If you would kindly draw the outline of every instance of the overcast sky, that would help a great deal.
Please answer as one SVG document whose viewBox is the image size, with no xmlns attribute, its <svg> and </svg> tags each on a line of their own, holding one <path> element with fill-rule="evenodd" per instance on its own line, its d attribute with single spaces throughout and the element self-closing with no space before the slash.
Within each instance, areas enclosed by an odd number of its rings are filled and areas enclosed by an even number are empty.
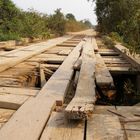
<svg viewBox="0 0 140 140">
<path fill-rule="evenodd" d="M 70 13 L 74 14 L 77 20 L 88 19 L 94 24 L 96 24 L 96 16 L 94 12 L 94 10 L 95 4 L 90 2 L 90 3 L 85 0 L 12 0 L 18 7 L 24 10 L 26 10 L 30 8 L 32 8 L 38 11 L 43 13 L 52 14 L 57 8 L 61 8 L 63 13 L 65 14 Z"/>
</svg>

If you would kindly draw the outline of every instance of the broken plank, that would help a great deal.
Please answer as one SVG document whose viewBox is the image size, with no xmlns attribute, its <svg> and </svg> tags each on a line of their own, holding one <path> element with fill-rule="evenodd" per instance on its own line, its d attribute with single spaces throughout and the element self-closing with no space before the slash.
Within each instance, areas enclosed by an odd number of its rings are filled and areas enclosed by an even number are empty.
<svg viewBox="0 0 140 140">
<path fill-rule="evenodd" d="M 89 116 L 93 113 L 94 107 L 93 103 L 94 104 L 96 100 L 95 93 L 95 84 L 94 80 L 95 64 L 95 60 L 94 53 L 92 45 L 88 42 L 84 45 L 83 49 L 82 58 L 82 63 L 79 78 L 77 87 L 75 95 L 71 102 L 68 105 L 65 110 L 66 116 L 70 119 L 83 119 Z"/>
<path fill-rule="evenodd" d="M 122 129 L 120 122 L 117 116 L 107 115 L 98 114 L 94 114 L 93 117 L 87 120 L 87 133 L 86 140 L 108 140 L 106 139 L 111 140 L 123 140 L 125 139 L 125 135 L 123 130 Z"/>
<path fill-rule="evenodd" d="M 46 81 L 44 70 L 42 66 L 40 64 L 40 80 L 41 88 L 45 85 Z"/>
<path fill-rule="evenodd" d="M 113 85 L 113 79 L 111 75 L 104 62 L 101 56 L 99 55 L 101 54 L 95 54 L 97 62 L 96 60 L 96 67 L 95 74 L 96 82 L 98 86 L 109 86 Z"/>
<path fill-rule="evenodd" d="M 40 140 L 48 140 L 50 139 L 55 140 L 83 140 L 84 136 L 84 121 L 72 121 L 65 119 L 64 113 L 59 113 L 53 112 L 51 115 L 51 116 L 43 132 Z"/>
<path fill-rule="evenodd" d="M 0 94 L 0 106 L 1 108 L 12 109 L 16 110 L 17 109 L 30 97 L 28 96 L 21 95 L 7 94 Z"/>
</svg>

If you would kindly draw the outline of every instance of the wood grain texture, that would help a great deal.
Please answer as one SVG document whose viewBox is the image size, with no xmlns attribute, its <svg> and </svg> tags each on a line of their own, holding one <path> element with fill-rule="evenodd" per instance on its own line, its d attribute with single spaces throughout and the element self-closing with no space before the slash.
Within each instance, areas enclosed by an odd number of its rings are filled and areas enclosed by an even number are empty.
<svg viewBox="0 0 140 140">
<path fill-rule="evenodd" d="M 94 114 L 92 118 L 87 121 L 87 133 L 86 140 L 124 140 L 125 138 L 124 131 L 123 131 L 119 120 L 117 116 L 107 115 L 98 114 Z"/>
<path fill-rule="evenodd" d="M 51 116 L 43 132 L 40 140 L 83 140 L 84 136 L 84 122 L 80 121 L 74 121 L 66 120 L 64 114 L 65 113 L 59 113 L 53 112 L 51 115 Z"/>
</svg>

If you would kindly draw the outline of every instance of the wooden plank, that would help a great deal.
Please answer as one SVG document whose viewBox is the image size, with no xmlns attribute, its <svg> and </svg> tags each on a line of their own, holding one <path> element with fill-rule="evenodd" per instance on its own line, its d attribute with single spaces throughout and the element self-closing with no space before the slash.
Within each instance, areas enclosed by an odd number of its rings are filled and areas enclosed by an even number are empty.
<svg viewBox="0 0 140 140">
<path fill-rule="evenodd" d="M 118 56 L 120 54 L 116 52 L 112 52 L 108 51 L 110 52 L 106 51 L 101 51 L 98 53 L 102 56 Z"/>
<path fill-rule="evenodd" d="M 109 63 L 105 65 L 108 67 L 131 67 L 133 65 L 129 64 L 125 64 L 127 63 L 121 64 L 109 64 Z"/>
<path fill-rule="evenodd" d="M 117 116 L 107 115 L 98 114 L 94 114 L 92 118 L 87 121 L 87 133 L 86 140 L 108 140 L 106 139 L 111 140 L 123 140 L 125 139 L 125 135 L 123 130 L 122 129 L 120 122 Z"/>
<path fill-rule="evenodd" d="M 52 98 L 48 97 L 47 101 L 46 98 L 41 98 L 41 97 L 39 98 L 32 98 L 23 104 L 14 114 L 8 122 L 4 125 L 0 131 L 0 139 L 3 140 L 16 140 L 18 136 L 18 139 L 20 140 L 35 140 L 39 139 L 39 138 L 46 123 L 54 106 L 55 102 Z"/>
<path fill-rule="evenodd" d="M 104 114 L 112 115 L 114 115 L 107 110 L 110 110 L 115 112 L 116 111 L 115 106 L 106 106 L 96 105 L 94 109 L 94 114 L 100 114 L 104 115 L 102 114 L 106 115 Z"/>
<path fill-rule="evenodd" d="M 75 95 L 74 97 L 67 107 L 66 106 L 65 112 L 67 117 L 71 119 L 82 119 L 87 117 L 93 113 L 94 104 L 96 100 L 95 93 L 95 84 L 94 80 L 95 64 L 95 58 L 93 52 L 94 52 L 93 49 L 92 45 L 88 42 L 87 42 L 84 47 L 83 49 L 82 58 L 82 64 L 80 72 L 79 79 Z"/>
<path fill-rule="evenodd" d="M 51 79 L 64 80 L 70 80 L 72 77 L 74 72 L 73 67 L 74 63 L 76 62 L 80 55 L 80 52 L 84 43 L 83 41 L 79 43 L 69 55 L 65 60 L 62 65 L 60 65 L 59 69 L 55 72 L 51 78 Z"/>
<path fill-rule="evenodd" d="M 129 62 L 125 61 L 105 61 L 104 59 L 105 64 L 131 64 Z"/>
<path fill-rule="evenodd" d="M 124 114 L 122 115 L 126 116 L 126 119 L 122 120 L 122 118 L 120 118 L 122 122 L 122 124 L 124 127 L 127 137 L 128 140 L 139 140 L 140 136 L 140 121 L 134 121 L 136 120 L 140 120 L 140 117 L 136 116 L 139 115 L 140 115 L 140 107 L 138 106 L 117 106 L 117 112 L 120 114 Z M 127 123 L 124 122 L 127 121 Z"/>
<path fill-rule="evenodd" d="M 41 64 L 40 66 L 40 78 L 41 88 L 45 85 L 46 81 L 44 70 Z"/>
<path fill-rule="evenodd" d="M 84 122 L 82 121 L 70 121 L 65 119 L 64 113 L 59 113 L 53 112 L 51 115 L 51 116 L 44 130 L 40 140 L 50 140 L 48 139 L 55 140 L 83 140 L 84 136 Z"/>
<path fill-rule="evenodd" d="M 95 54 L 97 62 L 96 60 L 96 67 L 95 74 L 96 82 L 98 86 L 110 86 L 114 84 L 113 79 L 111 75 L 104 62 L 101 56 L 99 55 L 101 54 Z"/>
<path fill-rule="evenodd" d="M 42 53 L 44 51 L 45 51 L 50 48 L 57 44 L 57 43 L 62 42 L 68 39 L 70 37 L 60 37 L 62 38 L 53 39 L 43 43 L 39 43 L 36 45 L 32 45 L 27 48 L 30 50 L 31 50 L 32 47 L 33 51 L 31 51 L 27 52 L 29 51 L 24 52 L 22 51 L 18 51 L 18 50 L 10 54 L 13 56 L 15 55 L 18 57 L 10 58 L 1 58 L 0 65 L 0 72 L 1 72 L 9 68 L 14 66 L 19 63 L 29 58 L 30 58 L 35 55 Z"/>
<path fill-rule="evenodd" d="M 114 49 L 111 49 L 101 48 L 100 47 L 99 52 L 114 52 Z"/>
<path fill-rule="evenodd" d="M 67 47 L 75 47 L 76 45 L 77 44 L 72 45 L 74 44 L 70 44 L 62 43 L 63 44 L 58 44 L 55 46 L 59 46 L 64 47 L 62 46 Z"/>
<path fill-rule="evenodd" d="M 99 51 L 99 49 L 96 42 L 96 40 L 93 36 L 92 40 L 92 44 L 94 48 L 94 51 L 97 52 Z"/>
<path fill-rule="evenodd" d="M 39 96 L 43 97 L 50 96 L 54 98 L 56 102 L 56 104 L 60 106 L 62 105 L 67 91 L 71 80 L 73 76 L 74 71 L 73 69 L 73 65 L 78 58 L 79 57 L 81 48 L 83 44 L 83 42 L 82 42 L 78 44 L 70 54 L 65 60 L 63 63 L 52 76 L 46 84 L 42 89 L 38 95 Z"/>
<path fill-rule="evenodd" d="M 40 57 L 36 56 L 38 57 L 34 57 L 30 59 L 26 60 L 26 62 L 41 62 L 52 63 L 61 64 L 65 59 L 66 58 L 62 56 L 56 57 Z"/>
<path fill-rule="evenodd" d="M 114 48 L 114 49 L 120 53 L 121 53 L 122 56 L 126 59 L 135 67 L 140 71 L 140 59 L 139 54 L 134 54 L 134 56 L 130 53 L 129 49 L 118 43 L 117 43 Z"/>
<path fill-rule="evenodd" d="M 63 50 L 59 52 L 58 55 L 62 55 L 66 56 L 70 54 L 71 50 Z"/>
<path fill-rule="evenodd" d="M 35 96 L 39 93 L 39 90 L 35 89 L 31 89 L 21 88 L 17 88 L 11 87 L 13 88 L 9 87 L 0 87 L 0 94 L 9 94 L 22 95 Z"/>
<path fill-rule="evenodd" d="M 108 68 L 111 73 L 114 72 L 112 73 L 117 73 L 119 72 L 122 73 L 120 72 L 125 73 L 135 73 L 139 72 L 131 67 L 108 67 Z"/>
<path fill-rule="evenodd" d="M 20 95 L 8 94 L 1 94 L 0 97 L 0 107 L 2 108 L 11 109 L 15 109 L 15 110 L 19 108 L 29 97 L 29 96 Z"/>
<path fill-rule="evenodd" d="M 60 65 L 54 64 L 42 64 L 42 66 L 51 70 L 57 70 L 58 69 Z"/>
<path fill-rule="evenodd" d="M 62 106 L 63 104 L 64 99 L 68 89 L 70 82 L 70 80 L 59 80 L 49 79 L 49 80 L 45 85 L 37 96 L 38 97 L 43 97 L 45 98 L 49 96 L 53 98 L 55 101 L 57 106 Z"/>
</svg>

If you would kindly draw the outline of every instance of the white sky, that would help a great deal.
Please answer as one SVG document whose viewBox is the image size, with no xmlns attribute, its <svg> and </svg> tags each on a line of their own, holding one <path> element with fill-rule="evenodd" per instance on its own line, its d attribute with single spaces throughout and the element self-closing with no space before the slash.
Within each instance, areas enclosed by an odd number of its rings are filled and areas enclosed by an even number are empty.
<svg viewBox="0 0 140 140">
<path fill-rule="evenodd" d="M 70 13 L 74 14 L 77 20 L 89 19 L 92 23 L 92 24 L 96 24 L 96 16 L 94 12 L 94 10 L 95 4 L 91 2 L 90 3 L 85 0 L 12 0 L 18 7 L 24 10 L 26 10 L 30 8 L 33 8 L 38 11 L 43 13 L 52 14 L 57 8 L 61 8 L 63 13 L 65 14 Z"/>
</svg>

